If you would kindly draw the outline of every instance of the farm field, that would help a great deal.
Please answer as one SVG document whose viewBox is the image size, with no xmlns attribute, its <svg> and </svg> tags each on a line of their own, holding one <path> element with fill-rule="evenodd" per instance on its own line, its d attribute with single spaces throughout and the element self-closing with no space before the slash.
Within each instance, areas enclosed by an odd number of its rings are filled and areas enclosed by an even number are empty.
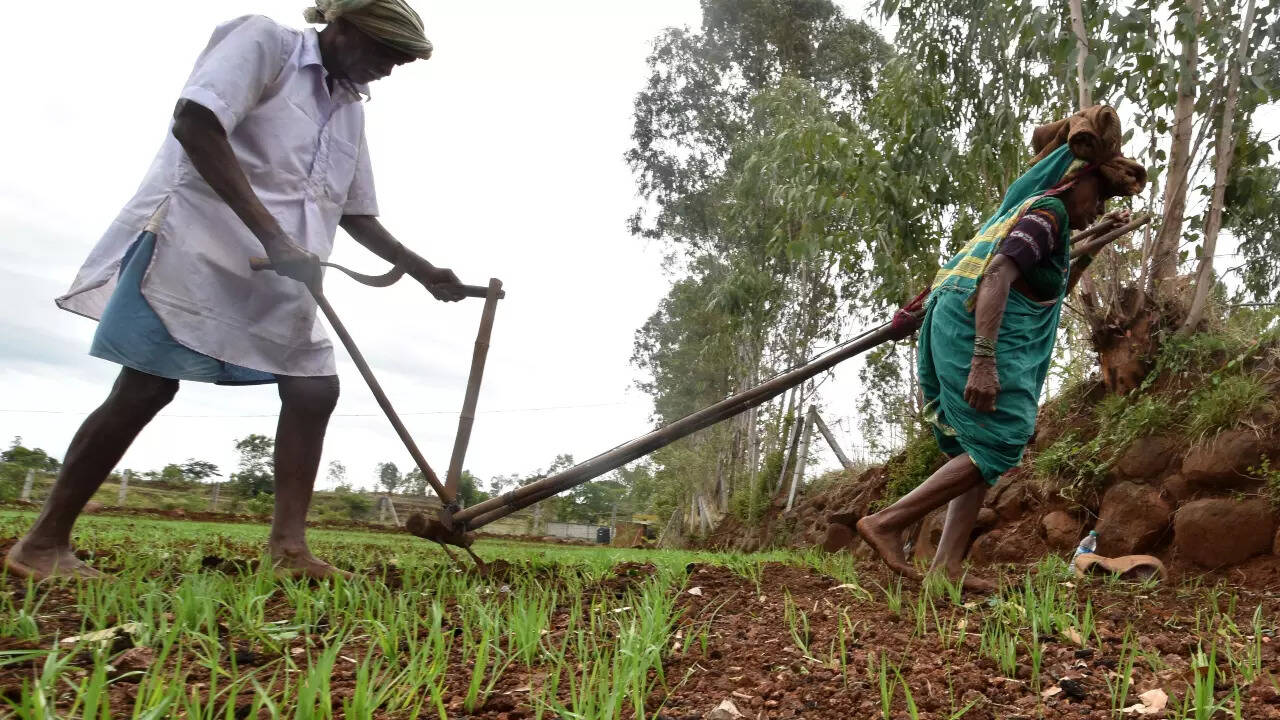
<svg viewBox="0 0 1280 720">
<path fill-rule="evenodd" d="M 1163 586 L 1071 579 L 1061 558 L 1004 571 L 999 595 L 970 597 L 944 582 L 905 585 L 847 555 L 783 552 L 750 555 L 578 547 L 480 541 L 474 549 L 491 564 L 488 574 L 452 565 L 437 547 L 407 535 L 329 530 L 312 531 L 312 548 L 357 578 L 324 583 L 278 580 L 258 561 L 267 526 L 96 516 L 81 519 L 78 541 L 98 568 L 117 574 L 112 582 L 34 585 L 6 576 L 0 589 L 0 717 L 33 718 L 584 718 L 960 718 L 1280 718 L 1280 592 L 1231 586 L 1231 577 L 1196 576 Z M 30 513 L 0 513 L 0 552 L 30 521 Z"/>
</svg>

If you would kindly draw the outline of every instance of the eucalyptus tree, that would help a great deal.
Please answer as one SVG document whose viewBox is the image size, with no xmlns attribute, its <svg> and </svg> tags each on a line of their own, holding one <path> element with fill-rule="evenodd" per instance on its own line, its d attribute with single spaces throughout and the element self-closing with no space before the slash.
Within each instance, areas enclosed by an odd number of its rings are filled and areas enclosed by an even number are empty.
<svg viewBox="0 0 1280 720">
<path fill-rule="evenodd" d="M 651 75 L 636 99 L 633 145 L 627 156 L 644 202 L 629 222 L 634 234 L 663 242 L 676 284 L 659 314 L 638 333 L 636 362 L 654 378 L 643 386 L 654 395 L 658 416 L 668 419 L 667 409 L 712 390 L 743 390 L 777 367 L 796 361 L 822 330 L 818 311 L 832 307 L 822 263 L 778 249 L 768 217 L 743 215 L 741 205 L 757 203 L 745 178 L 753 147 L 771 133 L 770 106 L 757 98 L 791 78 L 802 83 L 845 125 L 852 124 L 860 106 L 873 94 L 877 70 L 889 54 L 886 43 L 867 24 L 847 18 L 830 0 L 704 0 L 702 28 L 670 28 L 657 37 L 648 60 Z M 691 460 L 704 473 L 706 464 L 722 511 L 737 479 L 754 475 L 761 443 L 756 412 L 750 412 L 728 432 L 722 428 L 698 435 L 665 455 Z M 808 312 L 794 310 L 820 296 L 822 301 Z M 695 372 L 687 372 L 689 356 L 699 358 Z M 703 307 L 695 309 L 687 296 L 692 290 Z M 655 478 L 667 475 L 659 457 Z M 656 340 L 664 335 L 675 339 L 664 344 Z"/>
</svg>

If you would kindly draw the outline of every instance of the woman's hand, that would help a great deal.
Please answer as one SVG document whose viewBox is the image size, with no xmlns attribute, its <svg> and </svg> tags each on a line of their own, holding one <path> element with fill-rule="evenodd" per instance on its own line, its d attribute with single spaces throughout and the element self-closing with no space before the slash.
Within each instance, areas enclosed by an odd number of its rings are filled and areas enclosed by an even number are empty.
<svg viewBox="0 0 1280 720">
<path fill-rule="evenodd" d="M 971 368 L 964 394 L 965 401 L 977 411 L 989 413 L 996 409 L 996 399 L 1000 390 L 1000 386 L 995 358 L 984 356 L 973 356 L 971 362 Z"/>
</svg>

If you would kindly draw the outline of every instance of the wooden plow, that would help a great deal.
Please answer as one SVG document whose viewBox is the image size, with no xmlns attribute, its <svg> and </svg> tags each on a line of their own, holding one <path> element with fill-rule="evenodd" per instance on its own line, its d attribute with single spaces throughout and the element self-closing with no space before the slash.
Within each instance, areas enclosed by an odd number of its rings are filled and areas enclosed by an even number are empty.
<svg viewBox="0 0 1280 720">
<path fill-rule="evenodd" d="M 449 545 L 465 549 L 482 568 L 484 562 L 469 549 L 474 539 L 469 533 L 525 508 L 590 481 L 687 436 L 770 401 L 786 391 L 881 343 L 908 338 L 918 327 L 923 314 L 924 292 L 910 305 L 898 311 L 894 318 L 758 385 L 617 446 L 576 465 L 465 509 L 458 502 L 460 479 L 472 428 L 498 300 L 506 297 L 500 281 L 492 278 L 487 286 L 463 286 L 465 296 L 485 298 L 474 349 L 468 382 L 446 478 L 442 484 L 413 440 L 353 340 L 322 293 L 319 281 L 306 284 L 420 471 L 441 501 L 442 508 L 434 519 L 415 512 L 404 524 L 410 533 L 437 542 L 452 557 Z M 1096 252 L 1114 240 L 1151 221 L 1150 213 L 1141 213 L 1125 224 L 1113 213 L 1103 217 L 1097 224 L 1072 236 L 1071 258 Z M 392 284 L 405 273 L 399 266 L 383 276 L 366 275 L 324 262 L 366 285 L 381 287 Z M 270 269 L 270 262 L 256 257 L 250 263 L 255 270 Z"/>
</svg>

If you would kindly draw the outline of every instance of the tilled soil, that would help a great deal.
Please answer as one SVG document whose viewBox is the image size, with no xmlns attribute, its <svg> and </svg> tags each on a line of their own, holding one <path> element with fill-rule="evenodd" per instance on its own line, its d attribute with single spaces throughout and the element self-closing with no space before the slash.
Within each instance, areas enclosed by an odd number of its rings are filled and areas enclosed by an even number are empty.
<svg viewBox="0 0 1280 720">
<path fill-rule="evenodd" d="M 1212 642 L 1242 651 L 1247 637 L 1201 637 L 1213 601 L 1244 630 L 1260 605 L 1265 626 L 1273 633 L 1280 610 L 1278 588 L 1214 587 L 1213 578 L 1193 586 L 1146 588 L 1054 578 L 1065 591 L 1084 593 L 1092 600 L 1100 641 L 1086 648 L 1066 637 L 1046 637 L 1039 676 L 1033 677 L 1027 644 L 1017 647 L 1017 670 L 1008 678 L 980 652 L 982 624 L 991 607 L 984 597 L 966 597 L 962 606 L 938 597 L 921 633 L 914 610 L 919 588 L 904 587 L 900 612 L 890 612 L 883 589 L 895 587 L 892 578 L 878 566 L 861 567 L 857 586 L 845 585 L 806 566 L 769 563 L 752 579 L 721 565 L 690 564 L 683 587 L 676 587 L 677 626 L 664 651 L 664 678 L 647 697 L 646 716 L 677 720 L 700 720 L 727 699 L 747 718 L 882 718 L 879 668 L 886 668 L 892 696 L 889 718 L 912 717 L 894 671 L 908 687 L 920 718 L 1113 718 L 1112 708 L 1132 706 L 1147 689 L 1162 688 L 1172 697 L 1186 694 L 1193 653 Z M 449 717 L 521 720 L 537 716 L 530 697 L 546 680 L 546 667 L 527 669 L 513 663 L 499 679 L 489 700 L 474 713 L 464 713 L 462 703 L 470 671 L 454 648 L 445 703 Z M 625 562 L 580 595 L 560 594 L 549 628 L 550 643 L 562 637 L 572 603 L 621 603 L 657 574 L 653 565 Z M 1280 638 L 1261 636 L 1263 677 L 1241 689 L 1239 717 L 1257 720 L 1280 719 Z M 0 651 L 51 646 L 55 638 L 79 633 L 83 619 L 67 587 L 42 587 L 41 642 L 28 644 L 0 637 Z M 383 650 L 348 642 L 330 680 L 335 708 L 353 691 L 357 658 Z M 223 663 L 245 669 L 266 666 L 279 658 L 223 631 Z M 1113 704 L 1109 684 L 1114 684 L 1127 627 L 1140 648 L 1128 696 Z M 0 665 L 0 701 L 17 702 L 40 663 Z M 109 686 L 114 716 L 126 717 L 137 701 L 138 685 L 125 678 Z M 188 686 L 198 692 L 209 684 L 208 672 L 194 656 L 166 660 L 189 668 Z M 206 572 L 251 573 L 251 562 L 209 556 L 203 564 Z M 497 560 L 477 586 L 495 588 L 523 568 Z M 320 635 L 297 638 L 283 650 L 297 658 L 322 646 Z M 1220 651 L 1217 699 L 1227 699 L 1232 690 L 1230 665 Z M 267 604 L 267 621 L 289 619 L 294 612 L 281 595 Z M 402 583 L 397 569 L 385 566 L 370 573 L 395 589 Z M 20 600 L 27 591 L 26 583 L 4 576 L 3 591 Z M 553 587 L 564 576 L 540 566 L 538 581 Z M 839 622 L 847 627 L 843 667 L 835 642 Z M 1026 568 L 1009 569 L 1005 581 L 1021 583 Z M 451 602 L 444 632 L 459 632 Z M 113 652 L 128 651 L 132 642 L 122 636 Z M 1175 717 L 1168 711 L 1127 717 Z M 98 557 L 98 566 L 110 570 L 110 558 Z M 90 667 L 91 660 L 80 657 L 73 666 Z M 952 629 L 945 642 L 937 626 Z M 807 626 L 793 622 L 802 612 Z"/>
</svg>

